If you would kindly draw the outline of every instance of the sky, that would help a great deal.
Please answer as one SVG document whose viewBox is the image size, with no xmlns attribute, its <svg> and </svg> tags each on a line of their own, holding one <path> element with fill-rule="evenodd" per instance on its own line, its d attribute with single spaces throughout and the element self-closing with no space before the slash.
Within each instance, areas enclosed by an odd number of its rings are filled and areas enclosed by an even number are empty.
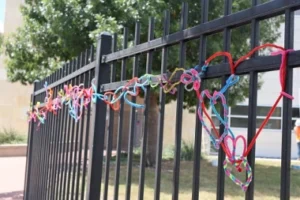
<svg viewBox="0 0 300 200">
<path fill-rule="evenodd" d="M 4 27 L 4 22 L 5 10 L 5 6 L 6 0 L 0 0 L 0 31 L 2 34 Z"/>
</svg>

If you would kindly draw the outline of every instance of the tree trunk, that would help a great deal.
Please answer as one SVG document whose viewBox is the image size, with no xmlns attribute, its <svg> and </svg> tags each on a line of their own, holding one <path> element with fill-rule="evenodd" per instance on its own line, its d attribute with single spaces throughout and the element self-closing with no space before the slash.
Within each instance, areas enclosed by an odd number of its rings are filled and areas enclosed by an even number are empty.
<svg viewBox="0 0 300 200">
<path fill-rule="evenodd" d="M 157 134 L 158 127 L 159 111 L 159 107 L 157 102 L 158 98 L 158 94 L 151 92 L 149 97 L 150 99 L 149 98 L 148 123 L 148 131 L 147 150 L 146 152 L 147 156 L 147 161 L 146 166 L 148 167 L 152 167 L 155 165 L 156 157 Z"/>
</svg>

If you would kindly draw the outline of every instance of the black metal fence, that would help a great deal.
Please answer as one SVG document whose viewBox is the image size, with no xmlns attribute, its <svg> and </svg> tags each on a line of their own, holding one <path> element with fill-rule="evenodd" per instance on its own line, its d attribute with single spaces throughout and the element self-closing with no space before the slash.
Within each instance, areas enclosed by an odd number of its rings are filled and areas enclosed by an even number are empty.
<svg viewBox="0 0 300 200">
<path fill-rule="evenodd" d="M 101 100 L 86 109 L 83 118 L 77 123 L 68 116 L 68 112 L 65 106 L 57 115 L 49 114 L 46 123 L 38 129 L 36 124 L 31 123 L 29 130 L 28 153 L 25 187 L 25 199 L 29 200 L 42 199 L 119 199 L 121 149 L 123 125 L 124 101 L 122 101 L 119 115 L 116 151 L 115 174 L 113 186 L 113 196 L 109 194 L 111 166 L 112 148 L 114 125 L 114 110 L 107 111 L 107 105 Z M 124 31 L 124 49 L 117 51 L 117 37 L 105 33 L 100 35 L 95 53 L 93 47 L 65 65 L 54 73 L 39 83 L 35 83 L 32 98 L 33 103 L 44 100 L 45 95 L 44 82 L 48 81 L 48 86 L 53 89 L 55 95 L 66 84 L 76 84 L 83 83 L 88 87 L 94 77 L 99 92 L 113 91 L 126 83 L 126 75 L 127 61 L 133 57 L 132 77 L 138 76 L 139 58 L 143 53 L 147 55 L 146 68 L 146 73 L 152 73 L 153 51 L 161 51 L 161 73 L 167 73 L 168 49 L 175 45 L 179 45 L 179 67 L 185 67 L 186 42 L 193 40 L 200 40 L 199 47 L 199 65 L 203 64 L 206 58 L 207 38 L 210 34 L 223 33 L 223 51 L 230 51 L 231 35 L 231 30 L 250 23 L 251 29 L 250 45 L 252 49 L 259 44 L 259 27 L 260 21 L 283 14 L 285 18 L 285 25 L 284 40 L 285 48 L 293 48 L 294 40 L 294 11 L 300 8 L 300 0 L 275 0 L 262 4 L 257 0 L 252 0 L 252 7 L 242 11 L 231 14 L 232 1 L 224 0 L 224 16 L 208 22 L 208 1 L 201 0 L 201 24 L 188 29 L 188 3 L 183 3 L 182 8 L 180 30 L 169 35 L 170 19 L 170 12 L 165 12 L 163 24 L 163 34 L 161 38 L 154 39 L 154 19 L 150 19 L 149 24 L 148 41 L 140 45 L 140 24 L 136 23 L 133 46 L 127 49 L 127 30 Z M 237 69 L 235 74 L 250 74 L 249 92 L 248 141 L 252 139 L 256 130 L 256 114 L 258 73 L 279 69 L 281 57 L 256 57 L 243 62 Z M 291 135 L 284 130 L 291 130 L 291 119 L 292 104 L 291 100 L 283 99 L 283 107 L 282 144 L 280 186 L 280 199 L 289 200 L 290 194 Z M 179 199 L 180 179 L 182 129 L 184 88 L 180 84 L 177 89 L 177 96 L 175 144 L 172 196 L 174 200 Z M 161 191 L 162 154 L 164 135 L 163 131 L 165 110 L 166 95 L 160 90 L 159 105 L 159 123 L 157 129 L 157 140 L 154 189 L 154 199 L 160 199 Z M 139 168 L 138 199 L 144 199 L 147 139 L 149 139 L 148 120 L 150 88 L 148 86 L 144 98 L 146 107 L 144 111 L 143 130 Z M 193 170 L 191 194 L 193 200 L 202 199 L 199 195 L 201 151 L 202 127 L 196 115 Z M 125 199 L 131 199 L 132 189 L 133 148 L 136 114 L 136 108 L 131 107 L 128 143 L 126 176 Z M 209 67 L 204 80 L 214 78 L 222 78 L 223 84 L 230 72 L 229 67 L 225 60 L 220 64 Z M 216 198 L 219 200 L 224 199 L 224 171 L 222 165 L 225 155 L 223 151 L 219 151 L 218 160 Z M 291 52 L 288 61 L 286 92 L 292 94 L 292 87 L 293 67 L 300 66 L 300 51 Z M 249 200 L 254 198 L 255 185 L 253 180 L 245 195 L 245 199 Z M 255 148 L 248 156 L 249 163 L 252 167 L 255 175 Z M 121 80 L 116 83 L 117 62 L 121 62 Z M 225 127 L 220 126 L 220 132 Z M 107 129 L 107 119 L 109 125 Z"/>
</svg>

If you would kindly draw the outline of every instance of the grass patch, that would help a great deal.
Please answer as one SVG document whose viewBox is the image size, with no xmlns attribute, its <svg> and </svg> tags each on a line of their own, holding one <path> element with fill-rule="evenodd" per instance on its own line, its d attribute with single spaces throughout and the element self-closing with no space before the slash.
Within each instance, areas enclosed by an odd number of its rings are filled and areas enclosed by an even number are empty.
<svg viewBox="0 0 300 200">
<path fill-rule="evenodd" d="M 255 167 L 255 199 L 270 200 L 279 199 L 280 191 L 280 166 L 273 162 L 257 161 Z M 205 159 L 201 159 L 200 182 L 200 198 L 205 200 L 216 199 L 217 171 L 217 167 L 212 167 L 211 163 Z M 191 199 L 192 191 L 193 169 L 193 161 L 181 161 L 179 192 L 179 199 Z M 173 161 L 163 161 L 162 165 L 161 182 L 161 199 L 172 199 L 173 169 Z M 144 200 L 152 200 L 154 196 L 155 174 L 155 168 L 145 168 L 145 189 Z M 225 199 L 236 200 L 244 199 L 245 193 L 238 187 L 227 177 L 225 177 Z M 291 169 L 291 199 L 299 199 L 300 193 L 300 170 Z M 139 167 L 138 163 L 133 163 L 132 174 L 131 199 L 138 199 L 139 183 Z M 120 173 L 119 199 L 125 199 L 126 183 L 126 173 L 127 171 L 126 162 L 121 164 Z M 115 167 L 113 164 L 110 170 L 109 193 L 109 197 L 113 198 L 114 190 L 114 173 Z M 245 173 L 240 173 L 239 177 L 245 177 Z"/>
<path fill-rule="evenodd" d="M 16 131 L 12 129 L 2 129 L 4 130 L 0 131 L 0 145 L 3 144 L 26 144 L 27 142 L 27 137 L 26 135 L 22 135 L 20 134 Z"/>
</svg>

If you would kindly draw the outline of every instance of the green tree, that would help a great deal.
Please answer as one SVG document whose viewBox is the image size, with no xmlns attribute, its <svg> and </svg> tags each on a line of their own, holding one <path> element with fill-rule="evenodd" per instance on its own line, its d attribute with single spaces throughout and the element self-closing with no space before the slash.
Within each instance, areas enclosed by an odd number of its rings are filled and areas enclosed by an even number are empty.
<svg viewBox="0 0 300 200">
<path fill-rule="evenodd" d="M 17 32 L 9 37 L 5 43 L 6 53 L 8 57 L 7 62 L 7 71 L 9 79 L 14 82 L 19 81 L 24 84 L 33 83 L 34 80 L 43 78 L 58 68 L 64 62 L 76 56 L 90 45 L 96 42 L 96 37 L 101 31 L 118 32 L 124 27 L 128 27 L 129 31 L 129 40 L 132 41 L 133 37 L 135 21 L 139 21 L 142 25 L 141 36 L 141 41 L 145 42 L 147 38 L 147 26 L 149 15 L 156 18 L 155 38 L 162 36 L 162 14 L 165 9 L 169 9 L 171 14 L 171 24 L 170 31 L 174 32 L 179 30 L 180 22 L 181 3 L 173 0 L 116 0 L 112 1 L 96 0 L 43 0 L 39 1 L 31 0 L 27 0 L 27 4 L 21 8 L 22 14 L 24 18 L 24 25 L 19 28 Z M 155 159 L 156 131 L 158 117 L 158 108 L 157 104 L 158 94 L 158 90 L 151 93 L 150 109 L 149 130 L 150 136 L 148 146 L 148 165 L 153 165 Z M 232 38 L 231 53 L 237 58 L 249 50 L 250 26 L 246 25 L 241 28 L 237 29 L 232 32 Z M 278 28 L 281 22 L 281 18 L 275 18 L 261 23 L 260 42 L 273 42 L 279 37 Z M 242 77 L 238 85 L 228 92 L 236 97 L 229 99 L 231 105 L 243 100 L 247 97 L 249 80 L 248 77 Z M 186 66 L 194 66 L 199 62 L 198 48 L 199 42 L 195 40 L 187 43 L 186 60 Z M 200 23 L 200 10 L 201 8 L 199 0 L 188 0 L 190 7 L 188 18 L 189 27 L 196 25 Z M 216 34 L 208 37 L 207 56 L 223 49 L 223 40 L 221 34 Z M 215 19 L 222 16 L 223 10 L 223 0 L 209 1 L 209 20 Z M 168 70 L 171 71 L 177 67 L 179 62 L 179 56 L 178 46 L 174 46 L 169 49 Z M 195 109 L 196 99 L 193 93 L 186 93 L 184 96 L 184 107 L 191 110 Z M 251 6 L 250 0 L 235 0 L 233 4 L 233 13 Z M 153 67 L 153 73 L 160 74 L 160 54 L 155 52 Z M 210 90 L 221 87 L 220 80 L 212 80 L 207 82 L 206 87 Z M 140 61 L 140 75 L 145 72 L 145 56 L 141 56 Z M 174 100 L 176 96 L 168 95 L 167 102 Z M 131 73 L 130 67 L 127 67 L 129 73 Z"/>
</svg>

